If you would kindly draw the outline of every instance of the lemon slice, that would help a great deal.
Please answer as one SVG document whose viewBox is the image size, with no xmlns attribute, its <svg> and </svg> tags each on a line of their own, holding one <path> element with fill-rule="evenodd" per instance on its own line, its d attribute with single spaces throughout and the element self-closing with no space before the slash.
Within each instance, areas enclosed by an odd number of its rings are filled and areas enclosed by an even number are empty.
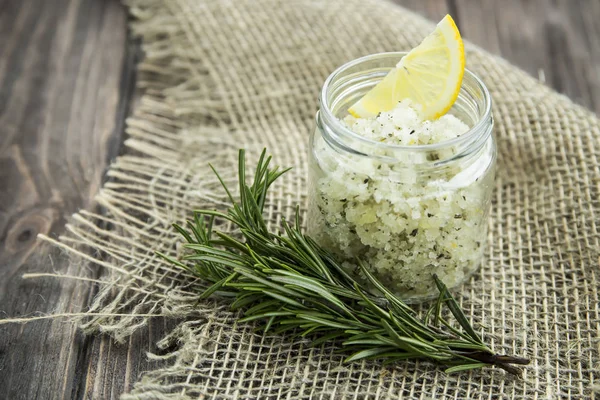
<svg viewBox="0 0 600 400">
<path fill-rule="evenodd" d="M 454 21 L 450 15 L 446 15 L 438 24 L 435 30 L 424 39 L 422 43 L 402 58 L 395 68 L 390 71 L 388 75 L 348 110 L 350 114 L 358 118 L 364 118 L 375 117 L 379 112 L 392 110 L 398 102 L 405 99 L 411 99 L 413 104 L 420 105 L 419 115 L 425 120 L 437 119 L 448 111 L 454 103 L 459 93 L 464 73 L 465 65 L 464 47 L 460 33 Z"/>
</svg>

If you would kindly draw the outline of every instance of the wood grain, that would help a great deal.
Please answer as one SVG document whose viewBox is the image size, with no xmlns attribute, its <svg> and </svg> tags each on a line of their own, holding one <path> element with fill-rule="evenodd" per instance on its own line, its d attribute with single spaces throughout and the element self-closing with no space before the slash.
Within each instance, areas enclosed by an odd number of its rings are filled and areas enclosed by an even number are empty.
<svg viewBox="0 0 600 400">
<path fill-rule="evenodd" d="M 396 3 L 416 11 L 433 20 L 439 20 L 449 12 L 455 19 L 463 37 L 490 52 L 501 56 L 536 77 L 545 80 L 546 84 L 580 104 L 600 114 L 600 1 L 595 0 L 400 0 L 392 0 Z"/>
<path fill-rule="evenodd" d="M 67 217 L 78 209 L 90 206 L 94 194 L 98 192 L 106 166 L 119 150 L 125 114 L 132 85 L 133 60 L 127 57 L 127 13 L 118 1 L 75 0 L 29 1 L 5 0 L 0 2 L 0 274 L 0 311 L 9 316 L 32 315 L 55 312 L 77 312 L 83 309 L 93 294 L 90 287 L 74 282 L 63 283 L 50 279 L 22 280 L 22 273 L 39 271 L 78 275 L 82 265 L 70 263 L 68 258 L 58 250 L 35 240 L 38 233 L 55 236 L 63 231 Z M 24 325 L 2 325 L 0 332 L 0 399 L 71 398 L 88 378 L 83 372 L 94 339 L 82 337 L 68 321 L 43 321 Z M 97 271 L 87 266 L 85 270 L 92 277 Z"/>
<path fill-rule="evenodd" d="M 77 312 L 84 309 L 95 293 L 95 287 L 75 282 L 60 282 L 50 279 L 22 280 L 22 273 L 43 271 L 94 277 L 99 273 L 92 266 L 74 262 L 58 250 L 36 241 L 38 232 L 56 236 L 63 232 L 69 215 L 81 208 L 92 207 L 92 198 L 99 189 L 108 163 L 118 152 L 126 114 L 133 90 L 135 60 L 139 52 L 137 44 L 127 36 L 127 12 L 116 0 L 0 0 L 0 313 L 10 316 L 32 315 L 55 312 Z M 584 105 L 600 113 L 600 9 L 600 0 L 392 0 L 435 21 L 449 12 L 454 16 L 464 36 L 484 49 L 502 56 L 535 76 L 545 77 L 546 83 Z M 103 336 L 84 337 L 67 321 L 42 321 L 25 325 L 0 325 L 0 399 L 110 399 L 129 389 L 143 371 L 157 367 L 144 356 L 174 323 L 154 320 L 124 344 L 117 344 Z"/>
</svg>

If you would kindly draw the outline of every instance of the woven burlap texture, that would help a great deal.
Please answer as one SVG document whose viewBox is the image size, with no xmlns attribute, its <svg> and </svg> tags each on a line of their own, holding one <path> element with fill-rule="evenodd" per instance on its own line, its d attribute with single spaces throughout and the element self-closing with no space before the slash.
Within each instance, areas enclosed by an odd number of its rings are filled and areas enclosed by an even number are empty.
<svg viewBox="0 0 600 400">
<path fill-rule="evenodd" d="M 600 120 L 509 64 L 472 46 L 467 46 L 467 66 L 485 81 L 494 99 L 495 132 L 499 150 L 499 168 L 490 224 L 488 262 L 456 295 L 493 350 L 532 358 L 521 380 L 491 369 L 446 375 L 441 367 L 425 362 L 408 362 L 386 367 L 377 362 L 345 363 L 332 344 L 313 348 L 309 340 L 259 335 L 248 325 L 238 324 L 223 304 L 210 301 L 195 304 L 200 283 L 158 258 L 153 251 L 178 255 L 180 238 L 169 224 L 184 221 L 194 209 L 219 205 L 225 198 L 207 164 L 211 161 L 229 184 L 235 185 L 237 149 L 246 147 L 250 162 L 266 146 L 278 165 L 294 167 L 273 189 L 267 205 L 268 222 L 274 227 L 298 205 L 305 206 L 308 136 L 313 128 L 319 90 L 329 73 L 345 62 L 370 53 L 405 50 L 415 45 L 434 27 L 431 23 L 391 3 L 374 0 L 129 0 L 133 32 L 141 37 L 145 57 L 139 66 L 138 88 L 144 93 L 127 125 L 126 150 L 108 169 L 109 179 L 96 199 L 103 213 L 83 211 L 76 215 L 58 244 L 102 267 L 106 274 L 83 327 L 88 331 L 108 332 L 120 341 L 147 323 L 147 315 L 173 316 L 184 320 L 160 345 L 169 351 L 160 356 L 167 366 L 146 373 L 123 399 L 253 398 L 318 399 L 513 399 L 590 399 L 597 393 L 600 376 L 599 236 L 600 214 Z"/>
</svg>

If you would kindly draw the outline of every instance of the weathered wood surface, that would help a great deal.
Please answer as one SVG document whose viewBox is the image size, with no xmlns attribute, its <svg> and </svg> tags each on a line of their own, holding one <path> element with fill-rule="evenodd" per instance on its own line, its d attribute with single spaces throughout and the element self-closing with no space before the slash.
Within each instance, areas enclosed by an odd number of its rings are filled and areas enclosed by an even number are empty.
<svg viewBox="0 0 600 400">
<path fill-rule="evenodd" d="M 600 115 L 600 1 L 595 0 L 391 0 L 437 21 L 449 12 L 454 17 L 464 37 L 487 51 L 499 55 L 533 75 L 543 80 L 550 86 Z"/>
<path fill-rule="evenodd" d="M 127 102 L 133 89 L 134 51 L 128 51 L 126 10 L 115 0 L 0 0 L 0 312 L 5 316 L 35 315 L 39 313 L 78 312 L 92 297 L 91 287 L 73 282 L 61 283 L 54 279 L 21 280 L 22 274 L 35 271 L 53 272 L 76 275 L 81 265 L 73 265 L 62 252 L 35 240 L 38 233 L 56 236 L 62 232 L 68 216 L 79 209 L 90 205 L 101 184 L 106 166 L 119 150 Z M 113 358 L 114 348 L 107 340 L 83 337 L 67 320 L 0 326 L 0 398 L 17 399 L 79 398 L 92 393 L 94 398 L 108 398 L 112 387 L 116 396 L 124 387 L 125 357 Z M 129 370 L 136 371 L 138 360 L 145 362 L 141 348 L 139 356 L 130 360 Z M 91 268 L 86 271 L 91 278 L 96 272 Z M 146 341 L 155 339 L 146 335 Z"/>
<path fill-rule="evenodd" d="M 63 232 L 67 216 L 79 209 L 91 206 L 91 200 L 101 184 L 106 166 L 118 151 L 133 84 L 136 47 L 131 38 L 127 39 L 126 10 L 115 0 L 0 0 L 0 312 L 5 316 L 35 315 L 40 312 L 78 312 L 91 300 L 95 288 L 79 283 L 61 283 L 51 279 L 21 280 L 22 274 L 34 271 L 80 274 L 82 266 L 91 278 L 98 272 L 92 267 L 73 264 L 64 253 L 34 240 L 38 232 L 56 236 Z M 464 36 L 489 51 L 500 55 L 534 75 L 544 77 L 548 84 L 596 112 L 600 110 L 600 0 L 393 0 L 436 21 L 449 12 L 455 17 Z M 103 337 L 84 337 L 66 321 L 41 321 L 24 325 L 0 325 L 0 398 L 13 399 L 87 398 L 94 399 L 115 398 L 130 387 L 143 371 L 153 367 L 144 355 L 168 328 L 159 320 L 151 322 L 148 330 L 137 334 L 127 344 L 118 345 Z"/>
</svg>

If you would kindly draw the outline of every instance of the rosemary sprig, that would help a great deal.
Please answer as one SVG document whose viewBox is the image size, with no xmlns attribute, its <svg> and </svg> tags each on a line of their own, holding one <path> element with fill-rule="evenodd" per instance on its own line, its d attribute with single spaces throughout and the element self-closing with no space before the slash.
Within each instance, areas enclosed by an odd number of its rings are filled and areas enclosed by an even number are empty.
<svg viewBox="0 0 600 400">
<path fill-rule="evenodd" d="M 338 341 L 350 354 L 346 361 L 365 359 L 384 359 L 387 363 L 407 359 L 427 359 L 449 366 L 448 373 L 495 365 L 513 374 L 521 373 L 513 364 L 526 364 L 530 361 L 523 358 L 496 354 L 485 345 L 443 283 L 434 275 L 440 295 L 423 319 L 375 278 L 359 259 L 357 263 L 368 280 L 378 293 L 371 293 L 346 272 L 331 254 L 301 232 L 299 213 L 297 208 L 294 224 L 282 220 L 282 232 L 270 232 L 262 214 L 269 188 L 285 171 L 269 167 L 271 158 L 266 156 L 266 150 L 261 154 L 251 185 L 246 184 L 245 151 L 239 150 L 239 202 L 235 199 L 217 172 L 213 169 L 232 205 L 226 213 L 212 210 L 195 211 L 193 220 L 187 222 L 187 229 L 174 225 L 188 243 L 184 246 L 190 251 L 180 261 L 162 254 L 160 255 L 176 265 L 186 269 L 207 283 L 207 289 L 200 295 L 201 299 L 216 295 L 231 299 L 231 309 L 243 311 L 242 322 L 259 321 L 262 331 L 287 332 L 312 338 L 315 345 L 332 340 Z M 239 229 L 241 238 L 212 229 L 215 217 L 229 221 Z M 446 307 L 462 329 L 458 329 L 442 316 Z"/>
</svg>

